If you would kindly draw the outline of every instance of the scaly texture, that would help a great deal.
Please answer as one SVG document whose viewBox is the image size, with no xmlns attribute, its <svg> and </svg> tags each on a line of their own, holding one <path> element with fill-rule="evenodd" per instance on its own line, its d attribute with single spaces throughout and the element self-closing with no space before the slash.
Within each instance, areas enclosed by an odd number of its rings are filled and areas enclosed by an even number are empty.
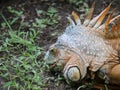
<svg viewBox="0 0 120 90">
<path fill-rule="evenodd" d="M 103 10 L 100 14 L 91 20 L 92 14 L 94 9 L 95 3 L 93 3 L 92 7 L 89 14 L 88 15 L 84 21 L 82 25 L 82 23 L 78 15 L 74 12 L 72 12 L 72 15 L 74 19 L 74 22 L 69 16 L 68 19 L 70 21 L 71 25 L 67 27 L 64 33 L 60 36 L 58 38 L 55 44 L 53 44 L 47 52 L 45 58 L 46 62 L 53 68 L 57 70 L 62 71 L 65 78 L 68 83 L 72 81 L 72 82 L 76 82 L 80 81 L 89 75 L 93 80 L 95 76 L 95 72 L 99 72 L 96 74 L 103 79 L 104 79 L 106 83 L 110 83 L 109 82 L 113 83 L 120 84 L 120 82 L 117 83 L 117 79 L 118 80 L 120 81 L 119 74 L 120 76 L 120 72 L 118 73 L 114 73 L 118 70 L 116 69 L 120 69 L 119 60 L 119 55 L 118 53 L 120 49 L 120 21 L 117 19 L 120 17 L 119 15 L 112 19 L 112 15 L 114 11 L 110 14 L 105 22 L 101 26 L 101 22 L 102 24 L 104 18 L 108 12 L 110 8 L 110 5 Z M 112 28 L 109 28 L 109 25 L 115 21 L 116 20 L 117 20 L 116 25 L 112 25 Z M 90 74 L 88 74 L 88 70 L 89 70 Z"/>
</svg>

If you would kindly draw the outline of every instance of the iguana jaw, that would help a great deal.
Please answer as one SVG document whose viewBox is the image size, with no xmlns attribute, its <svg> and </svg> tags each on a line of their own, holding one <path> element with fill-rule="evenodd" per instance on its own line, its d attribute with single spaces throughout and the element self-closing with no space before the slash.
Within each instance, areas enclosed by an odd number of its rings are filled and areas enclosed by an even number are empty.
<svg viewBox="0 0 120 90">
<path fill-rule="evenodd" d="M 87 72 L 87 67 L 83 61 L 81 59 L 83 58 L 78 57 L 80 56 L 76 54 L 72 54 L 72 56 L 65 66 L 63 72 L 64 76 L 66 80 L 69 84 L 72 82 L 79 82 L 80 81 L 86 76 Z"/>
</svg>

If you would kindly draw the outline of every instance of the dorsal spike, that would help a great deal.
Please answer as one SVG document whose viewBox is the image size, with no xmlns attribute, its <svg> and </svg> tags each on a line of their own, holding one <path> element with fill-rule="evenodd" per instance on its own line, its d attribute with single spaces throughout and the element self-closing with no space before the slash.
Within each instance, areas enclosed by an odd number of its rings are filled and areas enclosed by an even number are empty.
<svg viewBox="0 0 120 90">
<path fill-rule="evenodd" d="M 96 29 L 100 30 L 104 30 L 105 28 L 105 23 L 101 25 Z M 113 14 L 115 10 L 114 8 L 113 11 L 112 11 L 110 16 L 108 17 L 112 17 Z M 111 24 L 111 20 L 110 19 L 109 24 Z"/>
<path fill-rule="evenodd" d="M 95 2 L 93 2 L 92 6 L 86 18 L 85 19 L 84 23 L 82 24 L 86 26 L 88 25 L 93 14 L 93 13 L 95 6 Z"/>
<path fill-rule="evenodd" d="M 116 25 L 113 25 L 112 27 L 113 37 L 117 38 L 117 36 L 118 38 L 120 34 L 118 32 L 120 31 L 118 30 Z"/>
<path fill-rule="evenodd" d="M 120 18 L 120 15 L 117 16 L 110 20 L 110 23 L 114 22 L 116 19 Z"/>
<path fill-rule="evenodd" d="M 108 17 L 105 23 L 105 29 L 107 33 L 109 31 L 109 27 L 108 26 L 112 17 L 112 12 Z"/>
<path fill-rule="evenodd" d="M 120 19 L 117 23 L 117 30 L 120 30 Z"/>
<path fill-rule="evenodd" d="M 94 28 L 98 28 L 102 22 L 108 12 L 110 8 L 110 4 L 104 11 L 102 15 L 101 13 L 101 15 L 97 21 L 94 27 Z M 112 13 L 113 13 L 113 12 L 112 11 Z"/>
<path fill-rule="evenodd" d="M 115 30 L 115 25 L 112 25 L 112 32 L 116 31 Z"/>
<path fill-rule="evenodd" d="M 69 17 L 67 17 L 67 18 L 70 23 L 70 25 L 75 26 L 75 24 L 73 20 Z"/>
<path fill-rule="evenodd" d="M 105 28 L 106 32 L 105 37 L 108 38 L 114 39 L 115 38 L 120 38 L 120 20 L 118 21 L 116 21 L 118 22 L 112 25 L 112 29 L 108 31 L 108 25 L 106 24 L 110 23 L 111 20 L 108 18 L 105 24 Z"/>
<path fill-rule="evenodd" d="M 91 26 L 95 25 L 95 24 L 99 19 L 99 21 L 95 27 L 98 27 L 101 23 L 104 18 L 108 12 L 110 8 L 110 5 L 104 9 L 100 14 L 91 20 L 88 26 L 93 27 Z"/>
<path fill-rule="evenodd" d="M 73 10 L 72 15 L 74 18 L 77 25 L 81 25 L 81 21 L 79 17 L 75 11 L 74 12 Z"/>
</svg>

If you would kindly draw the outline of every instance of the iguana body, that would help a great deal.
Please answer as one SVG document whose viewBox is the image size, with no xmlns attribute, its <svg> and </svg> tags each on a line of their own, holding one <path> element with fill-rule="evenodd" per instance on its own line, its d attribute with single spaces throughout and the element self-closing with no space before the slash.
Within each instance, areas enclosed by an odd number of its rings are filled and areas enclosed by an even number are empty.
<svg viewBox="0 0 120 90">
<path fill-rule="evenodd" d="M 114 21 L 119 18 L 119 16 L 115 17 L 116 18 L 111 19 L 113 11 L 110 15 L 109 15 L 105 23 L 101 25 L 101 23 L 106 15 L 110 7 L 110 5 L 97 16 L 91 20 L 91 18 L 94 8 L 94 4 L 93 4 L 89 14 L 86 18 L 83 24 L 82 24 L 77 14 L 74 11 L 72 14 L 75 20 L 75 22 L 70 18 L 68 17 L 69 22 L 70 20 L 71 25 L 67 27 L 65 31 L 62 35 L 58 37 L 58 39 L 55 44 L 53 44 L 47 52 L 45 58 L 46 62 L 51 65 L 52 65 L 52 67 L 56 66 L 56 69 L 63 71 L 63 74 L 65 78 L 68 83 L 72 81 L 73 82 L 77 82 L 85 78 L 88 74 L 88 69 L 90 72 L 91 78 L 93 78 L 95 77 L 94 73 L 97 72 L 99 73 L 97 75 L 99 76 L 107 82 L 113 83 L 120 84 L 120 76 L 119 78 L 120 72 L 118 73 L 115 71 L 118 70 L 120 71 L 119 57 L 118 53 L 120 49 L 119 45 L 120 41 L 120 30 L 120 22 L 118 21 L 117 20 L 117 25 L 113 25 L 111 30 L 108 29 L 108 25 L 112 23 Z"/>
</svg>

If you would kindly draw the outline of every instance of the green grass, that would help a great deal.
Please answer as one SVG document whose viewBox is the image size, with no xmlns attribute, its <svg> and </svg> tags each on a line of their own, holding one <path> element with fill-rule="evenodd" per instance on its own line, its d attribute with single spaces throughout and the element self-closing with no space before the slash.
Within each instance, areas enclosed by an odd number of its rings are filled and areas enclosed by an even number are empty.
<svg viewBox="0 0 120 90">
<path fill-rule="evenodd" d="M 39 37 L 38 34 L 44 31 L 42 29 L 49 25 L 54 25 L 52 24 L 58 23 L 57 18 L 57 11 L 54 7 L 50 7 L 47 12 L 46 12 L 42 10 L 36 10 L 37 14 L 41 14 L 41 12 L 47 17 L 45 18 L 37 18 L 33 21 L 35 22 L 30 23 L 26 21 L 21 20 L 21 18 L 23 15 L 23 11 L 19 10 L 20 11 L 16 10 L 10 6 L 8 6 L 7 9 L 9 13 L 13 15 L 13 18 L 11 19 L 7 19 L 1 12 L 0 15 L 3 20 L 0 24 L 1 24 L 1 30 L 3 30 L 7 29 L 7 32 L 3 32 L 0 36 L 1 39 L 2 37 L 2 43 L 0 47 L 0 77 L 2 77 L 5 81 L 4 85 L 3 83 L 3 88 L 6 88 L 7 90 L 11 89 L 20 90 L 41 90 L 43 85 L 44 86 L 45 86 L 44 82 L 45 76 L 44 78 L 45 66 L 42 56 L 44 52 L 44 51 L 41 46 L 37 45 L 38 44 L 34 41 Z M 14 29 L 14 24 L 19 23 L 19 25 L 17 25 L 17 29 L 18 30 Z M 29 28 L 29 30 L 25 31 L 24 32 L 24 28 Z"/>
<path fill-rule="evenodd" d="M 9 17 L 0 12 L 0 17 L 2 17 L 2 22 L 0 22 L 1 27 L 0 28 L 0 73 L 0 77 L 5 81 L 3 84 L 2 88 L 4 88 L 8 90 L 42 90 L 42 87 L 46 86 L 44 82 L 46 78 L 47 79 L 55 80 L 55 85 L 59 86 L 59 81 L 63 79 L 58 74 L 58 78 L 56 79 L 53 77 L 49 77 L 45 78 L 44 74 L 47 66 L 44 62 L 43 59 L 43 55 L 45 52 L 43 48 L 41 46 L 38 40 L 42 40 L 42 38 L 47 38 L 45 37 L 40 38 L 39 35 L 43 33 L 45 28 L 52 26 L 54 26 L 58 24 L 58 13 L 57 9 L 53 6 L 48 7 L 47 11 L 45 10 L 40 9 L 36 9 L 36 13 L 38 17 L 35 17 L 31 23 L 29 20 L 25 20 L 25 16 L 24 15 L 25 12 L 22 8 L 22 6 L 26 4 L 23 3 L 23 5 L 19 5 L 17 9 L 11 6 L 6 7 L 6 9 L 9 16 L 10 13 L 10 16 Z M 55 36 L 59 32 L 52 32 L 50 33 L 51 37 Z M 69 0 L 71 3 L 75 3 L 75 5 L 80 5 L 78 4 L 82 2 L 81 1 L 71 2 L 73 1 Z M 85 7 L 89 8 L 87 6 L 87 5 Z M 79 88 L 83 88 L 85 87 L 81 87 Z"/>
</svg>

